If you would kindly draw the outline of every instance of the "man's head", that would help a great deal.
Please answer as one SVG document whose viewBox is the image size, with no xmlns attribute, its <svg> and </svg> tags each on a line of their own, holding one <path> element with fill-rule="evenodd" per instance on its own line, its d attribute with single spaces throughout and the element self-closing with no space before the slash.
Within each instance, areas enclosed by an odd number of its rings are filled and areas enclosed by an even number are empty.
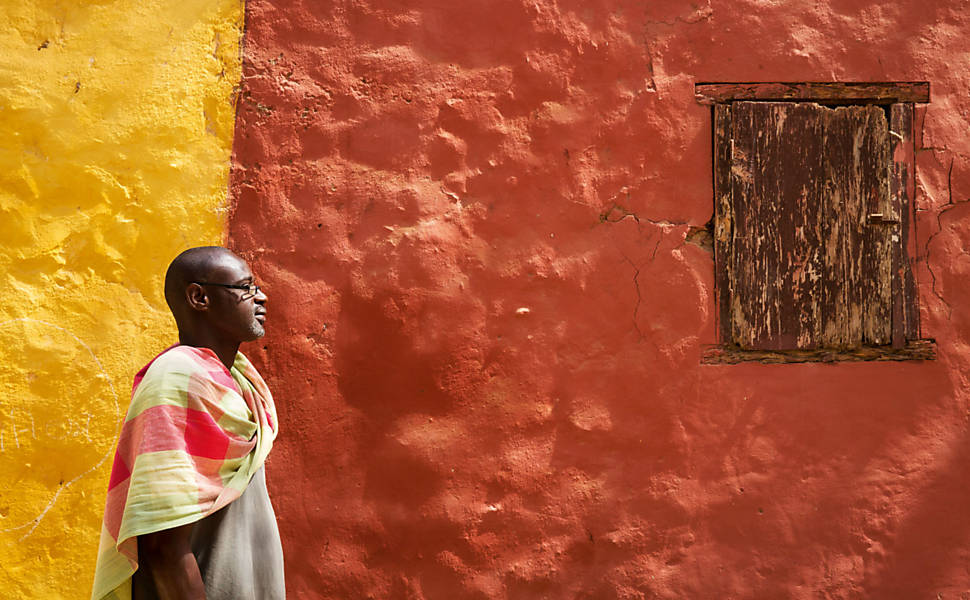
<svg viewBox="0 0 970 600">
<path fill-rule="evenodd" d="M 165 281 L 165 298 L 175 318 L 181 337 L 215 339 L 222 342 L 237 343 L 254 340 L 264 335 L 264 325 L 266 296 L 257 288 L 247 288 L 256 284 L 247 263 L 226 248 L 211 246 L 192 248 L 185 251 L 175 258 L 167 270 Z"/>
</svg>

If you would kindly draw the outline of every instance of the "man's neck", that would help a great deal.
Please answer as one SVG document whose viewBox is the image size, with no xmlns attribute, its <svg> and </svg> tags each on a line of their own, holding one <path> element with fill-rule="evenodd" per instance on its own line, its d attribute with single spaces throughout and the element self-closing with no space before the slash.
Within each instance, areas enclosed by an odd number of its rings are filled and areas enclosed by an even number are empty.
<svg viewBox="0 0 970 600">
<path fill-rule="evenodd" d="M 213 351 L 226 368 L 230 369 L 235 360 L 236 355 L 240 344 L 218 340 L 213 336 L 200 333 L 184 333 L 180 332 L 179 339 L 179 344 L 202 348 L 207 348 Z"/>
</svg>

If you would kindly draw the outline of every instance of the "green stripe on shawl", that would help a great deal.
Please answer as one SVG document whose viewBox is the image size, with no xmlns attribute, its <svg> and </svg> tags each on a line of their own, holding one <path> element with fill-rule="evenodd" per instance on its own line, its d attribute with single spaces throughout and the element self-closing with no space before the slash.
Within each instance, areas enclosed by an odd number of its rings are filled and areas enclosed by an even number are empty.
<svg viewBox="0 0 970 600">
<path fill-rule="evenodd" d="M 129 501 L 126 505 L 119 540 L 165 529 L 169 529 L 199 520 L 204 515 L 199 506 L 198 482 L 195 476 L 192 457 L 182 451 L 165 451 L 138 455 L 133 472 L 151 473 L 149 477 L 133 477 L 128 492 Z"/>
<path fill-rule="evenodd" d="M 216 422 L 221 428 L 238 436 L 242 439 L 251 439 L 253 435 L 257 430 L 252 412 L 243 404 L 231 402 L 226 397 L 221 404 L 226 407 L 226 411 Z M 239 378 L 234 378 L 241 389 L 244 385 L 239 382 Z M 246 381 L 246 388 L 251 388 Z"/>
<path fill-rule="evenodd" d="M 130 421 L 146 410 L 158 406 L 167 405 L 184 407 L 188 406 L 187 392 L 192 375 L 198 372 L 198 367 L 185 357 L 180 355 L 169 357 L 170 352 L 165 355 L 165 360 L 159 361 L 152 365 L 137 389 L 133 391 L 132 401 L 126 416 L 126 422 Z"/>
</svg>

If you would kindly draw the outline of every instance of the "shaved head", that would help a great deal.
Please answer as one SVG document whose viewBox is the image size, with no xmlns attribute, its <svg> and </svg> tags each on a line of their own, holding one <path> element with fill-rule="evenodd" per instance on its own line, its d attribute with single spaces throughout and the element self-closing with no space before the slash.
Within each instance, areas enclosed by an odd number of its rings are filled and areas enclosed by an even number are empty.
<svg viewBox="0 0 970 600">
<path fill-rule="evenodd" d="M 208 348 L 213 351 L 228 369 L 233 363 L 240 343 L 258 339 L 265 334 L 264 323 L 266 316 L 267 297 L 257 284 L 251 270 L 245 261 L 226 248 L 214 246 L 192 248 L 181 253 L 172 261 L 166 273 L 164 288 L 165 298 L 178 326 L 180 344 Z"/>
<path fill-rule="evenodd" d="M 187 286 L 194 281 L 206 281 L 213 269 L 219 266 L 227 258 L 242 260 L 229 250 L 219 246 L 205 246 L 188 249 L 177 256 L 170 265 L 166 273 L 164 288 L 165 299 L 177 322 L 186 305 L 185 291 Z"/>
</svg>

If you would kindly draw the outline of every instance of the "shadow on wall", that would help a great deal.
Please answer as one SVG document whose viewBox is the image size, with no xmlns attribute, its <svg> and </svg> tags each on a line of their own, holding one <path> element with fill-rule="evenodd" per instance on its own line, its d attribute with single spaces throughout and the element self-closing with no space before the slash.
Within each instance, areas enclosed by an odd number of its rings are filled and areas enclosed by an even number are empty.
<svg viewBox="0 0 970 600">
<path fill-rule="evenodd" d="M 936 592 L 940 598 L 943 592 L 965 593 L 965 586 L 958 583 L 958 579 L 965 571 L 970 555 L 966 549 L 970 534 L 970 510 L 953 510 L 955 506 L 970 506 L 970 490 L 966 483 L 967 466 L 970 462 L 970 435 L 966 434 L 949 442 L 939 453 L 947 456 L 944 463 L 935 469 L 930 480 L 914 495 L 900 495 L 901 504 L 909 509 L 897 516 L 892 510 L 886 518 L 894 520 L 895 534 L 891 546 L 872 544 L 870 550 L 881 555 L 883 563 L 867 575 L 863 588 L 867 597 L 877 598 L 900 597 L 931 597 Z"/>
<path fill-rule="evenodd" d="M 771 573 L 756 589 L 761 593 L 788 595 L 797 580 L 819 593 L 894 589 L 881 578 L 888 575 L 897 584 L 903 581 L 892 566 L 895 553 L 910 554 L 904 548 L 919 536 L 906 534 L 906 523 L 914 520 L 926 526 L 927 539 L 940 539 L 935 532 L 948 528 L 941 522 L 931 527 L 920 505 L 954 506 L 965 500 L 965 476 L 956 474 L 950 487 L 921 483 L 941 473 L 932 463 L 954 450 L 927 443 L 927 438 L 952 441 L 963 436 L 946 416 L 956 389 L 944 363 L 866 363 L 843 365 L 813 365 L 708 367 L 699 402 L 708 407 L 684 406 L 690 416 L 683 422 L 692 443 L 691 454 L 711 458 L 695 462 L 698 480 L 711 495 L 691 519 L 704 525 L 696 532 L 699 538 L 708 537 L 724 554 L 718 558 L 730 568 L 710 575 L 706 585 L 744 595 L 753 589 L 745 573 Z M 942 581 L 951 547 L 933 554 L 942 561 L 932 564 L 913 555 L 907 589 L 932 589 Z M 719 378 L 728 374 L 749 381 L 747 388 L 725 395 Z M 790 374 L 787 381 L 768 376 L 770 371 Z M 933 492 L 933 488 L 948 488 L 946 497 Z M 898 597 L 868 592 L 865 597 Z M 686 588 L 693 593 L 708 588 Z"/>
</svg>

